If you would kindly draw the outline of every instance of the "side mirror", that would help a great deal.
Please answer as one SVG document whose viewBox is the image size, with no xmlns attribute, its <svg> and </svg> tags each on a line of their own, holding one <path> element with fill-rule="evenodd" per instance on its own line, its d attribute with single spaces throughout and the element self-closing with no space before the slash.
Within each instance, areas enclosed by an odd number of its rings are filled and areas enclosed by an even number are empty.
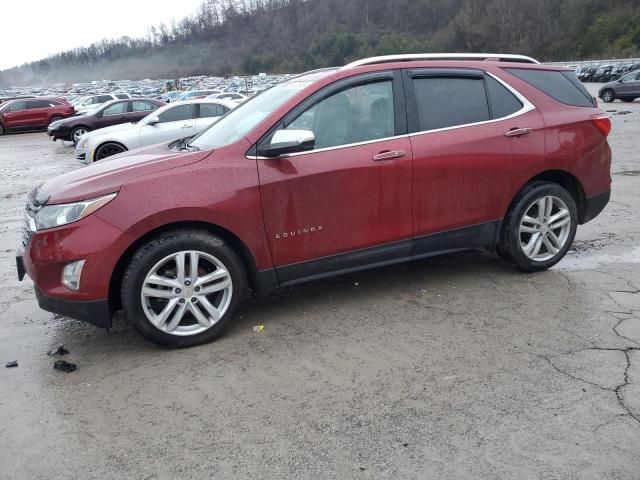
<svg viewBox="0 0 640 480">
<path fill-rule="evenodd" d="M 158 124 L 159 122 L 160 124 L 160 120 L 158 116 L 153 116 L 147 123 L 147 124 L 153 126 Z"/>
<path fill-rule="evenodd" d="M 314 150 L 315 146 L 315 137 L 313 132 L 308 130 L 279 130 L 274 133 L 270 144 L 259 147 L 258 151 L 258 155 L 263 157 L 274 158 L 291 153 L 295 153 Z"/>
</svg>

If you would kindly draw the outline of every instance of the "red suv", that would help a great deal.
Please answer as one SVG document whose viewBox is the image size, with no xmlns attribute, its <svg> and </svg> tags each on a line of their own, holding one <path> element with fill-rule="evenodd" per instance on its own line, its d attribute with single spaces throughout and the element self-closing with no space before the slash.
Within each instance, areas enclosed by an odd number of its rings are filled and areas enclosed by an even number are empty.
<svg viewBox="0 0 640 480">
<path fill-rule="evenodd" d="M 19 131 L 46 128 L 50 123 L 75 115 L 74 107 L 68 103 L 65 99 L 53 97 L 39 97 L 35 98 L 14 100 L 0 106 L 0 136 L 8 131 Z"/>
<path fill-rule="evenodd" d="M 33 280 L 40 307 L 109 328 L 113 311 L 120 309 L 145 337 L 163 345 L 186 346 L 210 341 L 220 334 L 249 288 L 260 294 L 303 281 L 455 251 L 487 247 L 526 272 L 545 270 L 561 260 L 571 245 L 578 225 L 592 220 L 609 201 L 611 152 L 606 139 L 612 125 L 571 71 L 519 56 L 438 54 L 380 57 L 362 60 L 343 67 L 313 71 L 285 81 L 246 102 L 194 138 L 135 150 L 49 180 L 30 194 L 27 204 L 22 252 L 16 257 L 20 279 L 27 273 Z"/>
</svg>

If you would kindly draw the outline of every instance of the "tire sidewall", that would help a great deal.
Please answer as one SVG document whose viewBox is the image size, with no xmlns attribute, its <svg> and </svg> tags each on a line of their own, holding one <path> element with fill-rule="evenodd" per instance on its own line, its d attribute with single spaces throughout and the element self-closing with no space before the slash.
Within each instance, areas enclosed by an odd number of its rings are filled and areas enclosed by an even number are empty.
<svg viewBox="0 0 640 480">
<path fill-rule="evenodd" d="M 107 156 L 107 157 L 102 158 L 98 158 L 101 151 L 105 148 L 111 145 L 116 145 L 121 147 L 121 145 L 117 143 L 113 142 L 108 142 L 101 145 L 100 145 L 98 149 L 96 149 L 95 158 L 94 162 L 95 161 L 103 160 L 112 156 L 114 156 L 125 152 L 126 150 L 127 149 L 123 149 L 123 151 L 117 154 Z"/>
<path fill-rule="evenodd" d="M 546 270 L 559 262 L 566 254 L 573 242 L 577 230 L 578 220 L 578 211 L 575 200 L 567 190 L 557 184 L 547 183 L 535 184 L 520 196 L 513 206 L 506 226 L 507 232 L 509 257 L 521 270 L 532 272 Z M 527 257 L 522 250 L 519 229 L 522 218 L 528 209 L 535 200 L 548 195 L 556 196 L 565 202 L 571 215 L 571 224 L 569 234 L 563 248 L 551 259 L 544 261 L 534 261 Z"/>
<path fill-rule="evenodd" d="M 78 130 L 83 129 L 87 131 L 88 132 L 91 130 L 86 127 L 82 126 L 77 126 L 79 127 L 75 127 L 71 132 L 71 141 L 73 141 L 75 145 L 77 143 L 75 139 L 75 132 Z"/>
<path fill-rule="evenodd" d="M 207 233 L 193 232 L 186 233 L 176 233 L 153 240 L 139 250 L 134 256 L 123 278 L 121 295 L 125 316 L 144 337 L 153 342 L 170 347 L 188 347 L 209 342 L 220 336 L 232 317 L 239 304 L 245 296 L 247 286 L 246 273 L 241 261 L 232 249 L 227 246 L 222 240 Z M 191 336 L 181 336 L 168 334 L 158 329 L 149 321 L 144 312 L 141 301 L 141 291 L 144 280 L 150 269 L 168 255 L 184 250 L 198 250 L 212 255 L 222 262 L 230 274 L 233 285 L 233 291 L 231 301 L 223 317 L 211 328 L 199 334 Z"/>
<path fill-rule="evenodd" d="M 612 90 L 608 89 L 602 93 L 602 98 L 603 102 L 608 103 L 612 103 L 615 99 L 615 94 Z"/>
</svg>

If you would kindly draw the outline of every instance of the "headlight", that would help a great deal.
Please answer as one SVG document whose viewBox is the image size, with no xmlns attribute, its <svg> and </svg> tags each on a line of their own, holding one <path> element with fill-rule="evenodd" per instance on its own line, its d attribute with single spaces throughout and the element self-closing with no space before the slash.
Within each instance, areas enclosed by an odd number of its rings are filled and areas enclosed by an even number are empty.
<svg viewBox="0 0 640 480">
<path fill-rule="evenodd" d="M 93 199 L 75 203 L 45 206 L 36 214 L 35 219 L 36 229 L 39 231 L 60 226 L 74 222 L 89 215 L 105 205 L 115 198 L 118 193 L 114 193 Z"/>
<path fill-rule="evenodd" d="M 81 142 L 81 147 L 82 149 L 86 149 L 88 145 L 88 139 L 86 139 Z"/>
</svg>

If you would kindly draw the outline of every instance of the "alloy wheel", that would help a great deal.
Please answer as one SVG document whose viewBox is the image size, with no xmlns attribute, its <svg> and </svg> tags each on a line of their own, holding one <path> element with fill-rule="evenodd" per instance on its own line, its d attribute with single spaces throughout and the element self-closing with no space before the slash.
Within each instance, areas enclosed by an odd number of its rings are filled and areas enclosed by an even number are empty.
<svg viewBox="0 0 640 480">
<path fill-rule="evenodd" d="M 80 137 L 88 132 L 88 130 L 83 128 L 79 128 L 79 129 L 74 130 L 73 135 L 73 139 L 74 143 L 77 143 Z"/>
<path fill-rule="evenodd" d="M 554 196 L 545 196 L 534 201 L 526 210 L 520 222 L 519 233 L 520 245 L 523 253 L 531 260 L 538 262 L 548 261 L 560 253 L 565 246 L 569 237 L 571 229 L 571 213 L 566 203 L 561 198 Z"/>
<path fill-rule="evenodd" d="M 96 153 L 95 160 L 101 160 L 108 157 L 118 154 L 123 153 L 126 149 L 117 144 L 106 144 L 99 148 Z"/>
<path fill-rule="evenodd" d="M 168 334 L 180 336 L 196 335 L 209 329 L 223 317 L 230 305 L 233 292 L 233 283 L 229 271 L 219 259 L 212 255 L 199 251 L 190 250 L 177 252 L 167 256 L 154 265 L 144 279 L 141 291 L 142 308 L 147 318 L 156 328 Z"/>
<path fill-rule="evenodd" d="M 614 99 L 614 93 L 610 90 L 608 90 L 603 93 L 602 99 L 605 103 L 609 103 L 613 101 Z"/>
</svg>

